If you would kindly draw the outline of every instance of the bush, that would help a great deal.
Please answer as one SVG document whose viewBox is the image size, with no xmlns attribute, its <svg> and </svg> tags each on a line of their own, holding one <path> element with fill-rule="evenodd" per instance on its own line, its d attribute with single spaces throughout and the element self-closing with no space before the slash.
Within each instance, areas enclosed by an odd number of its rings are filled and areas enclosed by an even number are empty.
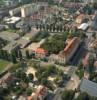
<svg viewBox="0 0 97 100">
<path fill-rule="evenodd" d="M 84 75 L 84 69 L 82 69 L 77 71 L 76 70 L 76 74 L 79 76 L 80 80 Z"/>
<path fill-rule="evenodd" d="M 27 88 L 26 91 L 26 93 L 29 97 L 31 95 L 33 91 L 32 90 L 31 88 Z"/>
<path fill-rule="evenodd" d="M 67 91 L 66 90 L 62 92 L 61 96 L 62 100 L 73 100 L 75 93 L 75 91 L 71 91 L 73 90 L 69 91 L 71 90 Z"/>
</svg>

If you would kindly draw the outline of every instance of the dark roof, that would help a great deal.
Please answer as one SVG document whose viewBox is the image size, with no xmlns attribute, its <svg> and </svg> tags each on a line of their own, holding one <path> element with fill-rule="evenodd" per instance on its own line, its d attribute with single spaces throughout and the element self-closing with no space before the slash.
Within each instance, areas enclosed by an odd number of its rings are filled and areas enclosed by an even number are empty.
<svg viewBox="0 0 97 100">
<path fill-rule="evenodd" d="M 11 42 L 2 49 L 5 50 L 9 52 L 9 53 L 13 50 L 20 46 L 20 44 L 19 44 L 15 41 L 13 41 Z"/>
<path fill-rule="evenodd" d="M 8 41 L 13 41 L 19 38 L 19 35 L 16 33 L 14 33 L 6 31 L 2 31 L 1 33 L 0 31 L 0 38 L 1 38 Z"/>
<path fill-rule="evenodd" d="M 80 85 L 80 90 L 81 92 L 85 92 L 89 94 L 91 96 L 97 97 L 97 83 L 95 83 L 86 79 L 82 79 L 82 81 Z"/>
</svg>

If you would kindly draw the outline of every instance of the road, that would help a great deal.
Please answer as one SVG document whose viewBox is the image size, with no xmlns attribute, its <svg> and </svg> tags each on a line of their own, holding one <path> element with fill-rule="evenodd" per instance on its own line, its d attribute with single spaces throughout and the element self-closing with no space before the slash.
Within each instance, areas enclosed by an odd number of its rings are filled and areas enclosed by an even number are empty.
<svg viewBox="0 0 97 100">
<path fill-rule="evenodd" d="M 81 44 L 78 48 L 73 56 L 70 60 L 70 64 L 76 66 L 77 66 L 77 65 L 80 60 L 81 58 L 82 60 L 82 58 L 86 53 L 87 50 L 84 48 L 84 44 Z"/>
</svg>

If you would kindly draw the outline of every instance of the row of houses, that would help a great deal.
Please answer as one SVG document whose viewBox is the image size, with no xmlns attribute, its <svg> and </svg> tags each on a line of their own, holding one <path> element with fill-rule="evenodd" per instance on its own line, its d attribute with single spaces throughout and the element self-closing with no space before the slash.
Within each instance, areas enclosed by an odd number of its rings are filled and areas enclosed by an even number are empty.
<svg viewBox="0 0 97 100">
<path fill-rule="evenodd" d="M 31 33 L 27 33 L 25 36 L 21 37 L 16 33 L 5 31 L 0 32 L 0 38 L 7 41 L 7 45 L 6 45 L 1 49 L 5 51 L 7 51 L 10 55 L 12 51 L 17 50 L 17 51 L 20 50 L 24 52 L 25 51 L 26 53 L 26 50 L 24 48 L 28 46 L 31 42 L 31 38 L 38 33 L 38 31 L 34 29 L 33 29 Z M 23 52 L 23 54 L 24 54 L 24 53 Z"/>
<path fill-rule="evenodd" d="M 81 42 L 80 38 L 76 37 L 72 38 L 70 40 L 70 38 L 66 40 L 66 48 L 65 46 L 64 50 L 60 51 L 59 54 L 55 54 L 47 55 L 49 54 L 48 51 L 44 50 L 46 49 L 40 48 L 40 47 L 43 42 L 44 44 L 45 39 L 44 39 L 37 43 L 33 43 L 29 45 L 26 49 L 30 52 L 33 52 L 34 53 L 36 58 L 39 59 L 44 59 L 44 58 L 48 59 L 49 62 L 57 63 L 55 62 L 59 63 L 64 64 L 68 62 L 74 54 L 79 46 Z"/>
<path fill-rule="evenodd" d="M 34 35 L 38 33 L 38 30 L 34 29 L 33 30 L 33 31 L 20 38 L 18 34 L 14 33 L 10 33 L 6 31 L 1 32 L 0 34 L 0 38 L 3 38 L 5 40 L 9 41 L 9 42 L 6 46 L 2 48 L 3 50 L 8 52 L 9 54 L 14 50 L 18 50 L 20 49 L 23 53 L 24 57 L 25 56 L 25 52 L 28 51 L 33 54 L 34 53 L 36 58 L 39 59 L 46 59 L 44 58 L 48 59 L 49 62 L 60 63 L 64 64 L 68 62 L 74 54 L 79 46 L 81 42 L 80 38 L 76 37 L 70 38 L 67 39 L 66 42 L 63 43 L 67 45 L 65 46 L 64 50 L 60 51 L 59 54 L 55 55 L 56 54 L 47 55 L 50 53 L 47 51 L 43 49 L 45 48 L 40 48 L 41 46 L 45 41 L 45 39 L 43 39 L 39 42 L 33 43 L 31 43 L 31 39 Z"/>
</svg>

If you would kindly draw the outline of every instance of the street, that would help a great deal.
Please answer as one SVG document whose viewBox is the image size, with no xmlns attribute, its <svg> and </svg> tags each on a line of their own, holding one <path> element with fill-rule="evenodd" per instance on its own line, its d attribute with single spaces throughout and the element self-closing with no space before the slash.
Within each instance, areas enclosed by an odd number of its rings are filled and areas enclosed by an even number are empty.
<svg viewBox="0 0 97 100">
<path fill-rule="evenodd" d="M 85 56 L 87 50 L 85 48 L 83 42 L 78 48 L 75 53 L 70 60 L 69 64 L 70 63 L 72 65 L 77 66 L 78 62 L 79 64 L 80 58 L 81 60 L 83 56 Z"/>
</svg>

